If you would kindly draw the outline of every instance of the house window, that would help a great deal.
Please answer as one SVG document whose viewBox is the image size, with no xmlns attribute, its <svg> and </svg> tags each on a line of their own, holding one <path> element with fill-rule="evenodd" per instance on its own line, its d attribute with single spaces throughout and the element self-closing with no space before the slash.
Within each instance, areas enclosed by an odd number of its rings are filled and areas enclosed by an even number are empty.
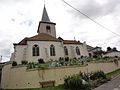
<svg viewBox="0 0 120 90">
<path fill-rule="evenodd" d="M 51 33 L 51 27 L 50 26 L 46 26 L 46 31 L 47 33 Z"/>
<path fill-rule="evenodd" d="M 65 55 L 68 55 L 68 50 L 66 46 L 64 46 L 64 49 Z"/>
<path fill-rule="evenodd" d="M 38 45 L 34 45 L 32 49 L 32 52 L 33 56 L 39 56 L 39 46 Z"/>
<path fill-rule="evenodd" d="M 55 47 L 56 46 L 52 45 L 50 47 L 50 56 L 55 56 Z"/>
<path fill-rule="evenodd" d="M 80 52 L 79 47 L 76 47 L 76 54 L 79 55 L 80 55 Z"/>
</svg>

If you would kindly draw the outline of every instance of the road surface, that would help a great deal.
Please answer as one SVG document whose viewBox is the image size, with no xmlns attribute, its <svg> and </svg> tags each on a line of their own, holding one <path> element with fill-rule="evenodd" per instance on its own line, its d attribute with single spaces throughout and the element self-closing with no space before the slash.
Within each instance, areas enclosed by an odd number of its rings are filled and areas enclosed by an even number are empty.
<svg viewBox="0 0 120 90">
<path fill-rule="evenodd" d="M 120 90 L 120 75 L 118 75 L 118 76 L 114 78 L 110 81 L 109 82 L 102 85 L 92 90 Z"/>
</svg>

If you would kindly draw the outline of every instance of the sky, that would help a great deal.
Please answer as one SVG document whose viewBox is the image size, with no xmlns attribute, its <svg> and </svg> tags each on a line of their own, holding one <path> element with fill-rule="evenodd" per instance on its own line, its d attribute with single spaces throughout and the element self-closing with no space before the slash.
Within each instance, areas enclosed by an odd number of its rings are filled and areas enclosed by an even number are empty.
<svg viewBox="0 0 120 90">
<path fill-rule="evenodd" d="M 103 28 L 92 21 L 67 5 L 61 0 L 45 0 L 45 5 L 51 22 L 57 23 L 56 24 L 56 29 L 57 37 L 61 37 L 64 39 L 70 40 L 74 40 L 74 37 L 81 42 L 87 41 L 86 42 L 87 44 L 93 46 L 93 47 L 97 46 L 102 47 L 103 51 L 104 49 L 105 51 L 108 46 L 112 47 L 116 47 L 119 51 L 120 49 L 120 0 L 64 0 L 80 11 L 87 15 L 94 20 L 110 30 L 114 32 L 112 33 L 109 31 Z M 24 38 L 33 36 L 37 34 L 37 30 L 39 22 L 41 20 L 44 4 L 44 0 L 0 0 L 0 56 L 2 56 L 2 61 L 9 61 L 10 59 L 11 54 L 14 50 L 14 48 L 13 43 L 17 43 L 21 41 Z"/>
</svg>

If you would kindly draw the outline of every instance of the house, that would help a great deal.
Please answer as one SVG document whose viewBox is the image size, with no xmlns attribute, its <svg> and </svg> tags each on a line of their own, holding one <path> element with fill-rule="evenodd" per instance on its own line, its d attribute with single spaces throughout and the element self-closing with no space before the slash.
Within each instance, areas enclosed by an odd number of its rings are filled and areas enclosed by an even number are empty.
<svg viewBox="0 0 120 90">
<path fill-rule="evenodd" d="M 95 55 L 100 56 L 102 56 L 103 52 L 101 49 L 101 47 L 95 46 L 97 47 L 93 47 L 89 45 L 87 45 L 88 52 L 90 57 Z"/>
<path fill-rule="evenodd" d="M 107 52 L 102 56 L 107 57 L 105 56 L 110 57 L 120 57 L 120 51 L 111 51 Z"/>
<path fill-rule="evenodd" d="M 14 43 L 14 51 L 11 56 L 11 61 L 15 61 L 20 64 L 22 60 L 23 61 L 34 62 L 38 62 L 39 59 L 43 59 L 46 62 L 50 60 L 59 60 L 60 57 L 78 58 L 80 58 L 82 56 L 89 56 L 87 48 L 86 43 L 81 43 L 80 41 L 72 40 L 65 40 L 60 37 L 58 39 L 56 36 L 56 26 L 55 28 L 56 23 L 50 21 L 49 17 L 46 10 L 45 6 L 44 6 L 42 18 L 40 22 L 39 23 L 37 32 L 38 34 L 34 36 L 30 37 L 26 37 L 18 43 Z"/>
</svg>

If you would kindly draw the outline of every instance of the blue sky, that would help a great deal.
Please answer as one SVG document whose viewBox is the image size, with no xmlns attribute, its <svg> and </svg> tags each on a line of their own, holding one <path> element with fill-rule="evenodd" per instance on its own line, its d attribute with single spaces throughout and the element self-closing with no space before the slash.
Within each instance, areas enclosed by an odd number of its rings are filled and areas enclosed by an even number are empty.
<svg viewBox="0 0 120 90">
<path fill-rule="evenodd" d="M 44 4 L 44 0 L 0 0 L 0 53 L 3 57 L 3 61 L 8 61 L 12 52 L 13 52 L 13 43 L 17 43 L 25 37 L 30 37 L 37 34 L 37 28 L 42 15 Z M 60 0 L 46 0 L 45 3 L 47 11 L 51 21 L 56 23 L 56 25 L 57 37 L 61 36 L 64 39 L 74 39 L 79 40 L 82 42 L 86 41 L 86 43 L 92 46 L 99 46 L 103 48 L 105 50 L 107 46 L 116 47 L 120 50 L 120 36 L 118 36 L 104 29 L 88 19 L 68 6 Z M 114 32 L 120 34 L 120 6 L 120 0 L 66 0 L 66 1 L 92 18 L 96 21 L 108 28 Z"/>
</svg>

